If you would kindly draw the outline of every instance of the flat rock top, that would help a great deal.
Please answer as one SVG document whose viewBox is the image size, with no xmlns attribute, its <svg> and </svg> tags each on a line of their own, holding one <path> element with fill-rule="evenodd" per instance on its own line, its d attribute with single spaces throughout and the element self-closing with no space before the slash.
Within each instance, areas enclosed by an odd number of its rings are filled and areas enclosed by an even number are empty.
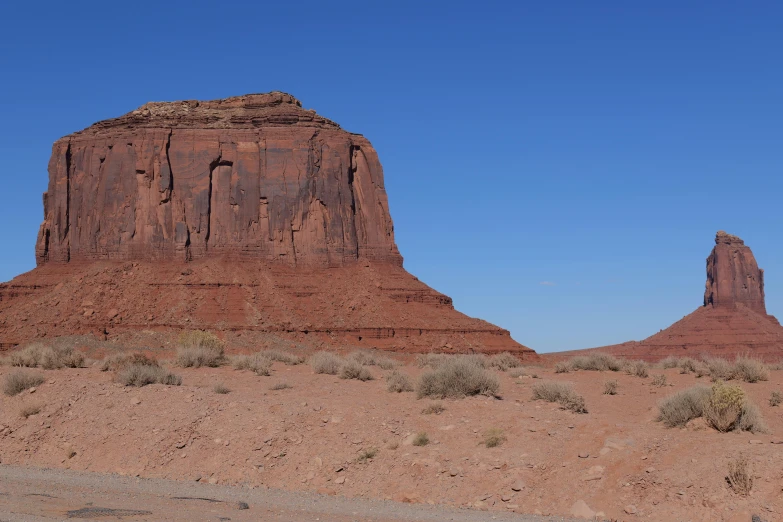
<svg viewBox="0 0 783 522">
<path fill-rule="evenodd" d="M 270 93 L 250 94 L 217 100 L 203 101 L 192 100 L 168 102 L 150 102 L 131 112 L 119 117 L 98 122 L 89 127 L 70 136 L 90 136 L 101 137 L 115 135 L 118 131 L 142 128 L 202 129 L 243 129 L 276 126 L 298 126 L 339 129 L 339 124 L 320 116 L 313 110 L 303 109 L 300 101 L 289 94 L 275 91 Z"/>
</svg>

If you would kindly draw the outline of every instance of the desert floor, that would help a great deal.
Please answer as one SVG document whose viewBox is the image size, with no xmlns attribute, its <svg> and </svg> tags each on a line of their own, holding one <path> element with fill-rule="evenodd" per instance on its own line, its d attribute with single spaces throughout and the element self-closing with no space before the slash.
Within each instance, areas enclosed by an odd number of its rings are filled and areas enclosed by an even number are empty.
<svg viewBox="0 0 783 522">
<path fill-rule="evenodd" d="M 382 369 L 369 367 L 376 379 L 363 382 L 314 373 L 309 365 L 288 366 L 275 362 L 271 377 L 228 368 L 172 369 L 184 379 L 181 386 L 150 385 L 140 388 L 122 386 L 97 367 L 41 371 L 46 381 L 33 390 L 0 399 L 0 460 L 4 465 L 57 468 L 202 483 L 209 485 L 280 489 L 345 497 L 440 505 L 486 511 L 568 516 L 593 514 L 616 520 L 750 521 L 753 513 L 765 520 L 780 520 L 783 514 L 783 408 L 768 405 L 772 390 L 782 391 L 783 371 L 773 371 L 768 382 L 740 383 L 764 415 L 770 433 L 719 433 L 696 421 L 683 429 L 668 429 L 655 420 L 659 400 L 677 391 L 709 379 L 680 374 L 678 369 L 653 369 L 647 379 L 621 373 L 580 371 L 557 375 L 549 368 L 529 367 L 521 378 L 498 371 L 501 399 L 482 397 L 440 401 L 446 408 L 440 415 L 421 413 L 433 400 L 416 398 L 416 393 L 389 393 Z M 531 386 L 544 380 L 570 382 L 586 400 L 588 414 L 574 414 L 554 404 L 532 400 Z M 752 461 L 756 481 L 749 497 L 738 496 L 726 485 L 728 462 L 743 453 Z M 487 448 L 483 443 L 486 431 L 499 428 L 507 438 L 499 447 Z M 617 379 L 619 395 L 602 394 L 605 380 Z M 409 362 L 400 369 L 414 380 L 424 371 Z M 419 432 L 427 432 L 430 444 L 416 447 L 410 443 Z M 652 376 L 665 373 L 669 386 L 653 387 Z M 40 413 L 24 418 L 19 412 L 30 406 L 40 407 Z M 212 390 L 219 382 L 232 390 L 226 395 Z M 374 458 L 359 459 L 367 449 L 378 449 Z M 0 379 L 17 368 L 0 367 Z M 270 390 L 281 382 L 291 388 Z"/>
</svg>

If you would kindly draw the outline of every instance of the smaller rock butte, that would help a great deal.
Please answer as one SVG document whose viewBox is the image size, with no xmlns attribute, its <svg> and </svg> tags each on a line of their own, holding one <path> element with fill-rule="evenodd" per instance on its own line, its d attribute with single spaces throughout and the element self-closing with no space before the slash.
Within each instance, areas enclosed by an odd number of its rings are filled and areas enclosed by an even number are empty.
<svg viewBox="0 0 783 522">
<path fill-rule="evenodd" d="M 759 268 L 751 249 L 738 237 L 719 230 L 715 238 L 715 246 L 706 261 L 707 278 L 703 306 L 662 331 L 638 342 L 634 341 L 593 349 L 553 353 L 550 357 L 557 358 L 579 354 L 589 351 L 600 351 L 620 356 L 654 362 L 669 356 L 713 356 L 732 358 L 738 355 L 747 355 L 770 361 L 777 361 L 783 358 L 783 328 L 775 317 L 766 313 L 764 286 L 764 271 Z"/>
<path fill-rule="evenodd" d="M 217 100 L 148 103 L 126 115 L 98 123 L 54 142 L 49 168 L 49 185 L 44 197 L 44 217 L 36 246 L 37 268 L 0 286 L 0 350 L 45 337 L 92 333 L 104 339 L 129 338 L 141 331 L 175 335 L 186 329 L 209 329 L 250 346 L 272 336 L 316 347 L 370 347 L 401 351 L 512 352 L 526 359 L 537 358 L 535 352 L 511 339 L 508 331 L 455 311 L 451 299 L 419 281 L 405 270 L 395 242 L 381 164 L 369 141 L 306 109 L 290 94 L 273 92 Z"/>
</svg>

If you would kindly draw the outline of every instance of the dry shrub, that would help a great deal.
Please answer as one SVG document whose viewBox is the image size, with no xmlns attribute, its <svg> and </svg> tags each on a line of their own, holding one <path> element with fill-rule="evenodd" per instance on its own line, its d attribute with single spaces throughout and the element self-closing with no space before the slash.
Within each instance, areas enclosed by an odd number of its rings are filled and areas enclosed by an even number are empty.
<svg viewBox="0 0 783 522">
<path fill-rule="evenodd" d="M 511 369 L 508 373 L 511 378 L 518 378 L 527 374 L 525 369 L 521 367 Z"/>
<path fill-rule="evenodd" d="M 426 415 L 431 414 L 435 414 L 437 415 L 441 413 L 446 410 L 445 405 L 444 407 L 442 403 L 436 402 L 429 405 L 422 410 L 421 413 Z"/>
<path fill-rule="evenodd" d="M 226 362 L 224 350 L 224 343 L 215 335 L 211 333 L 198 330 L 183 332 L 179 337 L 178 343 L 180 347 L 177 352 L 177 365 L 187 368 L 214 367 L 220 366 Z"/>
<path fill-rule="evenodd" d="M 611 355 L 599 352 L 586 355 L 573 357 L 570 361 L 571 369 L 578 370 L 603 371 L 620 371 L 623 366 L 622 361 Z"/>
<path fill-rule="evenodd" d="M 628 361 L 625 365 L 625 370 L 628 374 L 643 378 L 647 378 L 649 375 L 649 364 L 643 361 L 640 360 L 636 361 Z"/>
<path fill-rule="evenodd" d="M 429 444 L 430 440 L 426 432 L 418 432 L 411 443 L 415 446 L 425 446 Z"/>
<path fill-rule="evenodd" d="M 158 362 L 144 354 L 140 353 L 131 353 L 129 354 L 121 353 L 108 356 L 101 361 L 100 368 L 101 371 L 118 371 L 130 365 L 159 366 Z"/>
<path fill-rule="evenodd" d="M 26 419 L 33 415 L 39 414 L 43 407 L 39 404 L 29 404 L 23 405 L 20 409 L 20 416 Z"/>
<path fill-rule="evenodd" d="M 226 386 L 222 383 L 218 383 L 213 387 L 213 391 L 218 394 L 227 394 L 231 392 L 231 390 Z"/>
<path fill-rule="evenodd" d="M 769 429 L 763 419 L 760 411 L 756 405 L 748 401 L 747 400 L 743 406 L 736 428 L 738 431 L 748 431 L 752 433 L 768 433 Z"/>
<path fill-rule="evenodd" d="M 346 359 L 350 360 L 365 366 L 377 366 L 384 370 L 390 370 L 400 365 L 399 362 L 389 357 L 372 352 L 363 350 L 359 350 L 351 353 Z"/>
<path fill-rule="evenodd" d="M 740 495 L 745 496 L 749 495 L 752 489 L 754 480 L 753 475 L 753 471 L 747 456 L 742 454 L 728 463 L 728 472 L 726 479 L 729 485 L 734 492 Z"/>
<path fill-rule="evenodd" d="M 683 357 L 685 358 L 680 359 L 678 365 L 681 371 L 679 372 L 682 374 L 693 373 L 697 373 L 697 363 L 694 359 L 687 357 Z"/>
<path fill-rule="evenodd" d="M 569 362 L 563 361 L 559 361 L 561 362 L 556 363 L 554 369 L 556 374 L 557 373 L 567 373 L 571 371 L 571 365 Z"/>
<path fill-rule="evenodd" d="M 774 371 L 783 370 L 783 360 L 777 361 L 779 362 L 769 364 L 768 367 L 771 370 L 776 370 Z"/>
<path fill-rule="evenodd" d="M 4 380 L 3 391 L 6 396 L 14 396 L 30 388 L 38 386 L 44 382 L 44 376 L 38 373 L 30 372 L 22 370 L 16 370 L 6 375 Z"/>
<path fill-rule="evenodd" d="M 728 361 L 721 358 L 709 357 L 704 361 L 708 368 L 713 381 L 723 380 L 724 381 L 734 379 L 734 366 Z"/>
<path fill-rule="evenodd" d="M 275 391 L 276 391 L 293 388 L 292 387 L 292 386 L 286 383 L 279 383 L 274 385 L 269 389 Z"/>
<path fill-rule="evenodd" d="M 610 395 L 616 395 L 618 391 L 618 381 L 615 380 L 605 381 L 604 385 L 603 394 Z"/>
<path fill-rule="evenodd" d="M 710 388 L 705 386 L 697 386 L 677 392 L 659 403 L 659 414 L 657 420 L 664 423 L 668 427 L 680 427 L 684 426 L 691 420 L 702 416 L 704 411 L 705 404 L 709 399 L 711 392 Z"/>
<path fill-rule="evenodd" d="M 697 378 L 699 378 L 710 375 L 710 371 L 707 365 L 703 363 L 697 363 L 694 372 Z"/>
<path fill-rule="evenodd" d="M 355 361 L 346 361 L 340 369 L 339 376 L 342 379 L 354 379 L 362 381 L 368 381 L 373 380 L 373 376 L 367 368 Z"/>
<path fill-rule="evenodd" d="M 395 369 L 390 372 L 386 377 L 387 387 L 387 391 L 394 393 L 411 392 L 415 389 L 408 376 Z"/>
<path fill-rule="evenodd" d="M 769 378 L 769 370 L 765 364 L 759 360 L 748 357 L 736 357 L 734 365 L 734 377 L 749 383 L 755 383 L 761 381 L 767 381 Z"/>
<path fill-rule="evenodd" d="M 489 360 L 489 366 L 497 369 L 501 371 L 506 371 L 513 368 L 519 367 L 521 363 L 517 357 L 508 352 L 504 352 L 492 356 Z"/>
<path fill-rule="evenodd" d="M 780 405 L 783 401 L 783 394 L 780 393 L 782 392 L 776 391 L 772 391 L 771 394 L 769 401 L 770 406 L 775 407 Z"/>
<path fill-rule="evenodd" d="M 182 380 L 180 376 L 176 375 L 157 365 L 137 364 L 131 364 L 117 371 L 115 378 L 118 382 L 126 386 L 131 386 L 142 387 L 151 384 L 159 384 L 177 386 L 181 385 Z"/>
<path fill-rule="evenodd" d="M 484 440 L 483 442 L 486 448 L 492 448 L 497 447 L 507 440 L 507 439 L 502 429 L 497 428 L 491 428 L 485 432 Z"/>
<path fill-rule="evenodd" d="M 235 356 L 232 360 L 233 368 L 239 370 L 249 370 L 260 376 L 270 376 L 271 374 L 272 360 L 263 352 L 259 352 L 249 355 L 243 355 Z"/>
<path fill-rule="evenodd" d="M 273 361 L 277 361 L 289 366 L 295 366 L 303 363 L 305 359 L 303 357 L 287 352 L 275 349 L 271 349 L 262 351 L 259 353 Z"/>
<path fill-rule="evenodd" d="M 440 366 L 449 356 L 444 354 L 428 353 L 424 353 L 426 354 L 421 354 L 416 357 L 417 366 L 420 368 L 429 367 L 434 369 Z"/>
<path fill-rule="evenodd" d="M 584 398 L 573 390 L 570 384 L 548 381 L 534 385 L 532 389 L 534 400 L 544 400 L 548 402 L 556 402 L 563 408 L 578 413 L 587 413 Z"/>
<path fill-rule="evenodd" d="M 308 361 L 316 374 L 322 374 L 337 375 L 341 368 L 343 361 L 340 357 L 330 352 L 320 351 L 312 355 Z"/>
<path fill-rule="evenodd" d="M 485 369 L 490 366 L 490 360 L 486 355 L 480 354 L 456 354 L 452 355 L 446 354 L 436 354 L 430 353 L 417 356 L 417 365 L 421 368 L 428 366 L 435 370 L 439 369 L 443 365 L 452 363 L 457 360 L 466 362 L 473 366 Z"/>
<path fill-rule="evenodd" d="M 372 459 L 378 455 L 379 451 L 377 448 L 368 448 L 363 450 L 362 450 L 357 458 L 357 462 L 362 463 Z"/>
<path fill-rule="evenodd" d="M 672 356 L 668 356 L 660 361 L 661 367 L 665 369 L 677 368 L 680 364 L 680 360 L 676 357 Z"/>
<path fill-rule="evenodd" d="M 439 398 L 460 398 L 471 395 L 481 394 L 491 396 L 498 396 L 500 385 L 496 376 L 486 371 L 475 358 L 465 356 L 450 359 L 431 372 L 426 373 L 421 376 L 418 385 L 417 394 L 418 398 L 428 397 Z"/>
<path fill-rule="evenodd" d="M 35 343 L 18 352 L 10 354 L 9 361 L 11 366 L 26 367 L 38 367 L 49 370 L 56 369 L 60 369 L 65 367 L 72 368 L 82 367 L 85 359 L 84 355 L 70 347 L 53 348 L 39 343 Z"/>
<path fill-rule="evenodd" d="M 667 378 L 665 374 L 659 374 L 652 378 L 651 385 L 658 387 L 665 387 L 668 383 Z"/>
</svg>

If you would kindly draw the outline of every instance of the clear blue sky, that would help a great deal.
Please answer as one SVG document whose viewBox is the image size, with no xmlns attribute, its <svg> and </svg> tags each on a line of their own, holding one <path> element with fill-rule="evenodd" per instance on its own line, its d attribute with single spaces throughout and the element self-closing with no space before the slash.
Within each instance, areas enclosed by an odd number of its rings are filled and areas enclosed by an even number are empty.
<svg viewBox="0 0 783 522">
<path fill-rule="evenodd" d="M 124 114 L 148 101 L 215 98 L 274 90 L 289 92 L 323 115 L 371 139 L 382 160 L 397 239 L 407 269 L 434 288 L 453 297 L 457 309 L 508 328 L 515 339 L 542 352 L 595 346 L 647 337 L 700 306 L 705 278 L 704 262 L 718 228 L 741 236 L 752 248 L 767 277 L 768 311 L 783 317 L 783 242 L 781 238 L 783 111 L 783 4 L 776 2 L 423 2 L 277 2 L 183 1 L 77 2 L 2 2 L 0 18 L 6 22 L 0 35 L 0 153 L 2 160 L 0 199 L 0 281 L 34 268 L 34 242 L 42 214 L 41 194 L 47 186 L 47 164 L 52 142 L 95 121 Z"/>
</svg>

